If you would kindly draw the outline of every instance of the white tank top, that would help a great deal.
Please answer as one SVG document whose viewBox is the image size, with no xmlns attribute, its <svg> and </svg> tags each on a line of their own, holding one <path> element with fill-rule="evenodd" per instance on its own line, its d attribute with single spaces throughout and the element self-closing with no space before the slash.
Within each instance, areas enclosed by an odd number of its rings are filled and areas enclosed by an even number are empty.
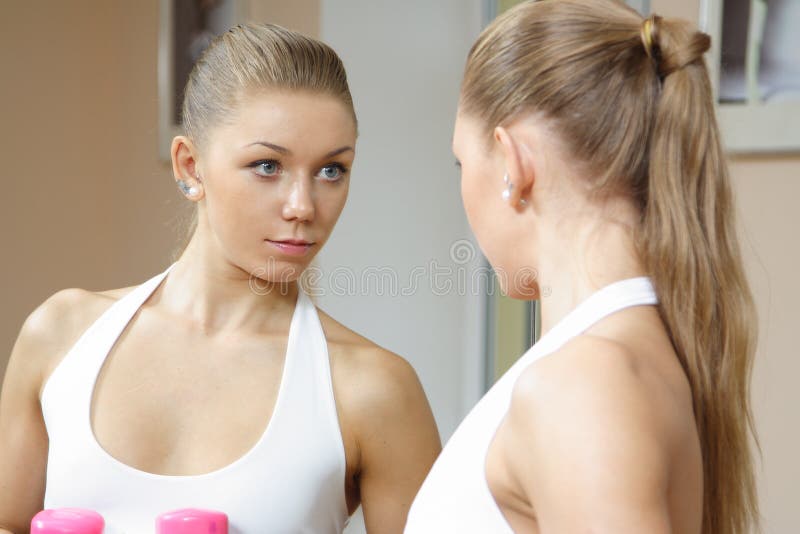
<svg viewBox="0 0 800 534">
<path fill-rule="evenodd" d="M 291 323 L 284 366 L 274 411 L 268 424 L 255 446 L 233 463 L 207 474 L 188 476 L 158 475 L 138 470 L 119 461 L 106 452 L 95 439 L 90 423 L 90 407 L 96 379 L 110 350 L 135 313 L 166 277 L 171 267 L 139 286 L 112 305 L 80 338 L 49 377 L 42 393 L 42 409 L 49 438 L 45 507 L 83 507 L 102 513 L 106 521 L 106 534 L 146 534 L 154 532 L 156 516 L 167 511 L 189 507 L 217 510 L 229 515 L 230 534 L 294 533 L 341 533 L 348 517 L 345 498 L 345 454 L 335 406 L 326 340 L 314 304 L 298 285 L 298 296 Z"/>
<path fill-rule="evenodd" d="M 522 372 L 533 362 L 557 350 L 569 340 L 585 331 L 596 322 L 614 312 L 630 306 L 657 304 L 658 300 L 649 278 L 641 277 L 616 282 L 598 291 L 582 302 L 550 330 L 507 371 L 476 405 L 458 427 L 446 445 L 423 484 L 412 505 L 405 530 L 406 534 L 440 533 L 481 534 L 509 533 L 513 532 L 491 494 L 485 475 L 485 463 L 490 444 L 510 405 L 513 386 Z"/>
</svg>

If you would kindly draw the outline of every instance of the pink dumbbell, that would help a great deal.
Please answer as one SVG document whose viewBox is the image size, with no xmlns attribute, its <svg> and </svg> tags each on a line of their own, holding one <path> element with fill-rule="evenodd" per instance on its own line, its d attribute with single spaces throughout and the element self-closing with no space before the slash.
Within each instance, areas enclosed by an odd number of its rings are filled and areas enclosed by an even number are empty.
<svg viewBox="0 0 800 534">
<path fill-rule="evenodd" d="M 31 521 L 31 534 L 102 534 L 104 529 L 104 521 L 101 515 L 94 511 L 75 508 L 60 508 L 40 511 Z"/>
<path fill-rule="evenodd" d="M 172 511 L 162 514 L 156 519 L 156 534 L 228 534 L 228 519 L 226 514 L 216 511 L 189 508 Z"/>
</svg>

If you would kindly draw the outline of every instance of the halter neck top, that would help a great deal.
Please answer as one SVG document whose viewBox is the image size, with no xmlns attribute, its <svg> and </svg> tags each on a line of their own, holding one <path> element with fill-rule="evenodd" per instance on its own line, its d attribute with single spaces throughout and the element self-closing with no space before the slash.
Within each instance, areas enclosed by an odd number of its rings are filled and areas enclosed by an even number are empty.
<svg viewBox="0 0 800 534">
<path fill-rule="evenodd" d="M 326 339 L 314 304 L 300 286 L 290 328 L 284 365 L 274 410 L 262 435 L 251 449 L 231 464 L 206 474 L 186 476 L 159 475 L 138 470 L 115 459 L 100 446 L 91 428 L 90 407 L 97 378 L 108 354 L 136 312 L 164 280 L 174 265 L 140 285 L 110 306 L 77 341 L 49 377 L 42 392 L 41 405 L 49 439 L 45 508 L 74 507 L 92 509 L 104 516 L 107 534 L 145 534 L 154 532 L 157 515 L 180 508 L 206 508 L 228 514 L 230 534 L 295 533 L 341 533 L 348 518 L 345 496 L 345 455 L 334 398 Z"/>
</svg>

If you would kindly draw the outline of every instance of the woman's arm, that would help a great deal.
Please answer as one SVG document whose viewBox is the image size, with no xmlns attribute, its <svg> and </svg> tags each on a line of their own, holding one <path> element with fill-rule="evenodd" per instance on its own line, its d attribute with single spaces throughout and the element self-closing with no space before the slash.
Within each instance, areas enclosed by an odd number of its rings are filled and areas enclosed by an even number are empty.
<svg viewBox="0 0 800 534">
<path fill-rule="evenodd" d="M 350 420 L 355 429 L 360 457 L 358 481 L 367 532 L 398 533 L 403 531 L 411 503 L 441 449 L 441 443 L 433 416 L 425 394 L 414 370 L 404 359 L 381 349 L 374 349 L 360 366 L 362 370 L 352 382 L 359 392 L 350 398 Z"/>
<path fill-rule="evenodd" d="M 19 534 L 28 533 L 31 519 L 43 506 L 48 448 L 48 438 L 43 419 L 39 397 L 45 373 L 51 362 L 63 352 L 64 335 L 70 335 L 71 326 L 75 321 L 76 302 L 81 298 L 82 290 L 73 289 L 61 291 L 48 299 L 29 316 L 23 325 L 11 353 L 0 397 L 0 534 L 14 533 Z"/>
<path fill-rule="evenodd" d="M 582 532 L 625 534 L 641 533 L 664 534 L 671 532 L 667 495 L 669 453 L 668 424 L 655 406 L 658 402 L 637 375 L 636 366 L 622 347 L 609 340 L 577 340 L 525 371 L 516 384 L 509 413 L 504 422 L 502 456 L 518 478 L 519 489 L 524 499 L 533 509 L 540 532 L 566 534 Z"/>
</svg>

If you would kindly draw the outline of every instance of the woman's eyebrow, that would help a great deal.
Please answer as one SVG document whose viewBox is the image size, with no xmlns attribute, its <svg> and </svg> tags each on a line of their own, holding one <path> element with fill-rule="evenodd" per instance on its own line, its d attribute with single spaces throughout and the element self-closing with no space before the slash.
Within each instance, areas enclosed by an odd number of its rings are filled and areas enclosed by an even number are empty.
<svg viewBox="0 0 800 534">
<path fill-rule="evenodd" d="M 246 148 L 255 145 L 261 145 L 286 155 L 291 154 L 291 151 L 287 148 L 271 143 L 264 141 L 257 141 L 244 146 Z"/>
<path fill-rule="evenodd" d="M 338 149 L 332 151 L 325 155 L 324 158 L 330 158 L 338 155 L 344 152 L 351 151 L 353 151 L 353 148 L 349 146 L 345 146 Z"/>
<path fill-rule="evenodd" d="M 291 155 L 291 151 L 285 147 L 264 141 L 257 141 L 244 146 L 246 148 L 255 145 L 260 145 L 271 149 L 279 153 L 286 155 Z M 334 150 L 324 155 L 323 158 L 330 158 L 348 151 L 353 151 L 353 148 L 349 146 L 345 146 Z"/>
</svg>

